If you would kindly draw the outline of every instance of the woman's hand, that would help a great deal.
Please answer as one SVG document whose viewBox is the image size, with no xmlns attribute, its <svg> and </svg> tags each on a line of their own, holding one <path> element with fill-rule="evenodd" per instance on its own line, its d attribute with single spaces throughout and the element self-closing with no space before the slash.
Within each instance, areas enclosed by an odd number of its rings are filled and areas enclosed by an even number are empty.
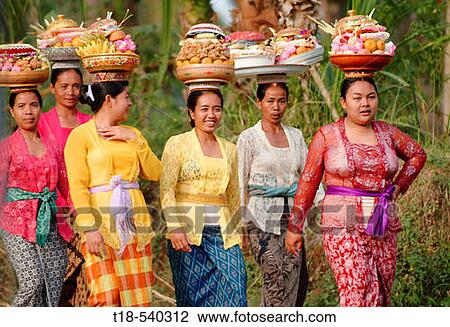
<svg viewBox="0 0 450 327">
<path fill-rule="evenodd" d="M 132 129 L 120 126 L 110 126 L 112 127 L 104 128 L 98 128 L 97 131 L 100 136 L 105 139 L 109 141 L 128 141 L 133 139 L 136 138 L 136 134 Z"/>
<path fill-rule="evenodd" d="M 89 252 L 98 256 L 103 256 L 104 252 L 104 242 L 103 238 L 101 234 L 98 230 L 92 230 L 94 231 L 89 231 L 85 233 L 86 237 L 86 244 L 88 252 Z"/>
<path fill-rule="evenodd" d="M 190 245 L 192 244 L 189 239 L 185 232 L 181 229 L 180 230 L 179 228 L 172 231 L 170 236 L 171 244 L 172 242 L 172 247 L 177 251 L 190 252 L 192 251 Z"/>
<path fill-rule="evenodd" d="M 302 244 L 302 237 L 300 233 L 295 233 L 288 230 L 286 234 L 285 241 L 286 250 L 295 256 L 298 256 L 301 250 Z"/>
</svg>

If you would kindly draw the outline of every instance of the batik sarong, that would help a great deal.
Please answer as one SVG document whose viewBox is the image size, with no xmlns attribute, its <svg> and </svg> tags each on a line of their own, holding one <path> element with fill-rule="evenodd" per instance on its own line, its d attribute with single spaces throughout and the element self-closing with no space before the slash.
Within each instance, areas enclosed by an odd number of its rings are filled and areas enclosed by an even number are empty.
<svg viewBox="0 0 450 327">
<path fill-rule="evenodd" d="M 202 241 L 200 246 L 191 245 L 192 252 L 175 251 L 168 240 L 168 252 L 173 274 L 173 281 L 175 286 L 177 306 L 182 307 L 242 307 L 247 306 L 246 285 L 246 270 L 243 256 L 239 244 L 225 250 L 223 246 L 223 241 L 219 226 L 205 226 L 203 230 Z"/>
<path fill-rule="evenodd" d="M 397 233 L 389 230 L 385 233 L 384 237 L 373 237 L 355 228 L 352 232 L 345 229 L 327 229 L 323 231 L 323 245 L 326 256 L 334 275 L 339 292 L 340 302 L 340 306 L 389 306 L 391 293 L 395 275 L 396 265 L 397 243 Z"/>
<path fill-rule="evenodd" d="M 51 222 L 49 233 L 43 248 L 35 243 L 29 242 L 22 237 L 2 230 L 0 230 L 0 235 L 3 240 L 11 263 L 16 273 L 18 284 L 18 289 L 16 294 L 13 299 L 12 306 L 32 306 L 36 307 L 49 306 L 58 306 L 67 265 L 66 243 L 61 237 L 57 231 L 56 224 Z"/>
<path fill-rule="evenodd" d="M 263 278 L 261 306 L 274 307 L 291 307 L 302 306 L 306 296 L 308 281 L 308 276 L 304 243 L 302 241 L 302 249 L 297 257 L 288 252 L 285 247 L 285 240 L 286 230 L 285 227 L 281 235 L 265 232 L 256 226 L 252 222 L 248 222 L 247 229 L 251 248 L 254 257 L 260 268 Z M 287 216 L 282 217 L 287 223 Z"/>
</svg>

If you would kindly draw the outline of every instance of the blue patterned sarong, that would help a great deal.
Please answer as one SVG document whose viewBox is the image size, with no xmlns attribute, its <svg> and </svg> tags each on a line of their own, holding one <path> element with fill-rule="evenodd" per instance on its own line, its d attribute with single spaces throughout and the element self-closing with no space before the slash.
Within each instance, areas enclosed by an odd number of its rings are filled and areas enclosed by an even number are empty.
<svg viewBox="0 0 450 327">
<path fill-rule="evenodd" d="M 246 286 L 246 270 L 243 256 L 240 247 L 236 245 L 224 251 L 222 235 L 221 237 L 220 226 L 205 226 L 203 230 L 202 242 L 200 246 L 191 245 L 192 252 L 175 251 L 172 247 L 170 240 L 168 242 L 168 253 L 172 271 L 176 294 L 177 307 L 243 307 L 247 306 Z"/>
</svg>

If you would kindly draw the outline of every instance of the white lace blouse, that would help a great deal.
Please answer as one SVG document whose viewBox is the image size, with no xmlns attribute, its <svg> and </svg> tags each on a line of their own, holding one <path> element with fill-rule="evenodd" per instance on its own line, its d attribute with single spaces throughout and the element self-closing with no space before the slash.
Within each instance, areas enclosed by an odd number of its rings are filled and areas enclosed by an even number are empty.
<svg viewBox="0 0 450 327">
<path fill-rule="evenodd" d="M 304 167 L 307 155 L 307 148 L 301 130 L 291 127 L 282 125 L 289 144 L 289 148 L 278 148 L 271 145 L 265 134 L 260 121 L 254 126 L 243 131 L 237 140 L 238 158 L 238 171 L 241 190 L 240 194 L 244 212 L 243 217 L 246 222 L 251 221 L 263 231 L 279 235 L 281 233 L 280 222 L 284 207 L 284 197 L 264 197 L 256 195 L 249 196 L 249 185 L 276 187 L 290 186 L 297 181 Z M 323 198 L 324 194 L 322 187 L 320 187 L 314 200 L 318 201 Z M 293 204 L 293 197 L 288 197 L 289 209 Z"/>
</svg>

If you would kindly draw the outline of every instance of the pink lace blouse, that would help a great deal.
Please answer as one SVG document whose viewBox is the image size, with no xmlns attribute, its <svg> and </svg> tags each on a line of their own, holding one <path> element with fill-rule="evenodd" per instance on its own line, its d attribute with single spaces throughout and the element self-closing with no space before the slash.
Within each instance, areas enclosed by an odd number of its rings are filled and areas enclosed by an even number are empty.
<svg viewBox="0 0 450 327">
<path fill-rule="evenodd" d="M 55 142 L 61 147 L 61 151 L 63 151 L 68 138 L 73 128 L 62 128 L 56 111 L 56 107 L 54 107 L 50 110 L 42 114 L 39 120 L 38 129 L 39 133 L 42 138 L 52 140 L 50 141 Z M 77 117 L 81 125 L 82 124 L 90 120 L 91 116 L 87 114 L 77 111 Z"/>
<path fill-rule="evenodd" d="M 57 188 L 59 189 L 57 205 L 60 206 L 65 205 L 71 207 L 71 201 L 69 195 L 69 190 L 65 165 L 61 150 L 43 138 L 44 144 L 46 148 L 46 152 L 42 157 L 37 157 L 30 154 L 25 140 L 20 132 L 17 131 L 0 143 L 0 223 L 0 228 L 10 233 L 21 236 L 25 239 L 31 242 L 36 242 L 36 219 L 38 207 L 38 199 L 17 201 L 11 202 L 5 202 L 4 198 L 6 188 L 20 188 L 27 191 L 34 192 L 42 192 L 46 186 L 51 192 Z M 69 241 L 73 234 L 72 229 L 62 215 L 56 215 L 57 223 L 60 234 L 65 240 Z"/>
<path fill-rule="evenodd" d="M 321 127 L 314 136 L 309 148 L 309 152 L 304 170 L 299 180 L 299 185 L 290 219 L 289 230 L 298 232 L 302 231 L 306 215 L 312 206 L 315 194 L 323 177 L 325 185 L 333 185 L 359 189 L 367 191 L 382 192 L 389 184 L 396 184 L 400 187 L 400 191 L 404 193 L 420 172 L 426 162 L 426 155 L 422 147 L 416 142 L 397 128 L 384 122 L 378 121 L 373 121 L 372 126 L 377 139 L 377 145 L 356 144 L 349 141 L 345 132 L 344 118 L 334 123 Z M 346 196 L 326 196 L 323 203 L 322 226 L 334 227 L 343 226 L 355 217 L 348 217 L 349 206 L 360 207 L 360 197 Z M 343 204 L 348 206 L 344 209 L 330 212 L 330 206 Z M 390 228 L 399 228 L 399 222 L 392 220 Z M 398 157 L 404 161 L 403 167 L 397 175 L 399 166 Z"/>
</svg>

